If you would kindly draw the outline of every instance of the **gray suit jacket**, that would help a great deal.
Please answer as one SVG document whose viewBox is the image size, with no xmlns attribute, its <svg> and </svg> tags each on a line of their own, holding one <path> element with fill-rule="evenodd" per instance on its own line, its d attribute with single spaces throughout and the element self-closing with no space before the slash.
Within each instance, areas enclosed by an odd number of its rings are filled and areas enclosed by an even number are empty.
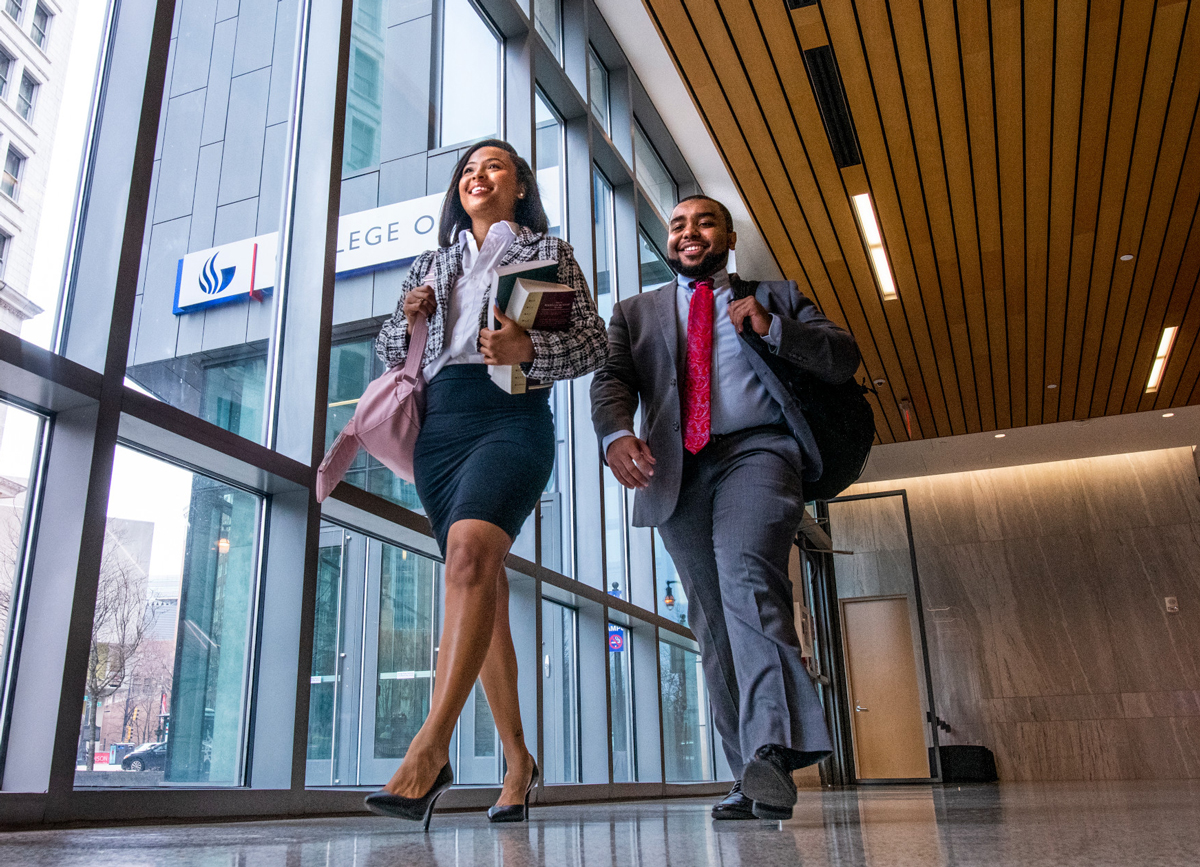
<svg viewBox="0 0 1200 867">
<path fill-rule="evenodd" d="M 636 491 L 633 516 L 634 526 L 657 526 L 673 514 L 678 497 L 683 463 L 680 394 L 685 359 L 678 357 L 678 325 L 675 294 L 675 281 L 616 304 L 609 325 L 607 363 L 595 374 L 591 387 L 592 420 L 599 440 L 621 430 L 634 430 L 634 416 L 640 400 L 643 412 L 639 436 L 647 443 L 657 462 L 649 487 Z M 800 293 L 794 281 L 761 282 L 755 294 L 764 309 L 781 317 L 782 337 L 776 354 L 829 383 L 843 382 L 854 375 L 861 359 L 852 335 L 827 319 L 809 299 Z M 822 460 L 800 406 L 760 356 L 743 340 L 741 347 L 769 393 L 780 404 L 786 422 L 800 446 L 805 466 L 800 468 L 807 479 L 819 478 Z"/>
</svg>

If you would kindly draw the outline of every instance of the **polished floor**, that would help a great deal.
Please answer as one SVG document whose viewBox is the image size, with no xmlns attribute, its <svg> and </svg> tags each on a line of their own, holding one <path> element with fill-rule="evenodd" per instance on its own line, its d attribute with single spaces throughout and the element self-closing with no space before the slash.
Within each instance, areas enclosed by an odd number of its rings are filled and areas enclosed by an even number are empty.
<svg viewBox="0 0 1200 867">
<path fill-rule="evenodd" d="M 437 814 L 427 836 L 416 825 L 372 817 L 0 833 L 0 865 L 38 867 L 177 865 L 189 867 L 464 867 L 547 865 L 570 867 L 663 867 L 667 865 L 750 867 L 845 865 L 904 867 L 911 865 L 1057 865 L 1144 867 L 1200 864 L 1200 782 L 1140 783 L 1023 784 L 937 789 L 861 789 L 857 791 L 803 792 L 793 819 L 787 822 L 711 822 L 705 802 L 677 801 L 534 808 L 532 824 L 490 827 L 482 814 Z"/>
</svg>

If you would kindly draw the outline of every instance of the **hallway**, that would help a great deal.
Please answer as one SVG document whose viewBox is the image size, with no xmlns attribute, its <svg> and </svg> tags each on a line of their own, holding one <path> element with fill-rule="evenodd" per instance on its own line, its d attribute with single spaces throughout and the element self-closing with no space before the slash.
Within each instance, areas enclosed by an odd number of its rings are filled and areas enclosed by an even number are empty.
<svg viewBox="0 0 1200 867">
<path fill-rule="evenodd" d="M 418 827 L 369 816 L 246 823 L 36 831 L 0 835 L 0 863 L 22 867 L 91 865 L 241 867 L 367 867 L 440 867 L 552 865 L 662 867 L 669 864 L 750 867 L 849 865 L 1023 865 L 1087 865 L 1091 867 L 1195 864 L 1200 846 L 1200 786 L 1189 782 L 1012 784 L 995 787 L 872 789 L 802 793 L 794 818 L 786 823 L 711 822 L 705 801 L 678 801 L 536 808 L 531 825 L 490 827 L 482 814 L 436 814 L 428 837 Z"/>
</svg>

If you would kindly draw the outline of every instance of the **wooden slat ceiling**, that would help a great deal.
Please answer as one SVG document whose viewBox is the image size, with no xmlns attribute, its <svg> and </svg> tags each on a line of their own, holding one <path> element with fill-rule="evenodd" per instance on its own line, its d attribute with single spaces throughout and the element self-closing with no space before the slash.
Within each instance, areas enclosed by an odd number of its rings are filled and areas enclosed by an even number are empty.
<svg viewBox="0 0 1200 867">
<path fill-rule="evenodd" d="M 858 337 L 868 377 L 885 379 L 877 421 L 881 443 L 937 437 L 1200 403 L 1200 300 L 1192 300 L 1200 271 L 1200 135 L 1195 134 L 1200 85 L 1200 0 L 829 0 L 794 11 L 782 0 L 644 0 L 781 270 Z M 838 170 L 801 53 L 827 43 L 835 54 L 861 151 L 862 165 Z M 898 300 L 881 300 L 849 197 L 871 192 L 897 285 Z M 1163 327 L 1180 326 L 1161 388 L 1146 395 L 1146 383 Z M 902 419 L 901 402 L 912 403 L 911 438 Z"/>
</svg>

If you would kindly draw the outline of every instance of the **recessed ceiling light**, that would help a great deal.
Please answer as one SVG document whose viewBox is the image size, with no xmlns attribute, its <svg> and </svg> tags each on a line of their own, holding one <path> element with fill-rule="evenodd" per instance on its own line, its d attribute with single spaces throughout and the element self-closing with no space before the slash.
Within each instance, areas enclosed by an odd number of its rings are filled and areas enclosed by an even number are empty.
<svg viewBox="0 0 1200 867">
<path fill-rule="evenodd" d="M 998 433 L 994 435 L 996 439 L 1003 438 L 1007 435 L 1004 433 Z"/>
<path fill-rule="evenodd" d="M 1153 393 L 1157 391 L 1162 379 L 1166 363 L 1171 350 L 1178 326 L 1172 326 L 1164 329 L 1152 367 L 1145 393 Z"/>
<path fill-rule="evenodd" d="M 1173 418 L 1176 414 L 1172 412 L 1166 412 L 1168 413 L 1163 413 L 1162 417 L 1165 418 Z"/>
<path fill-rule="evenodd" d="M 1125 254 L 1120 256 L 1120 261 L 1130 261 L 1135 257 L 1131 254 Z"/>
<path fill-rule="evenodd" d="M 891 272 L 878 223 L 869 194 L 863 193 L 852 197 L 860 231 L 867 246 L 880 293 L 884 300 L 894 300 L 897 296 L 897 292 Z"/>
<path fill-rule="evenodd" d="M 1050 384 L 1046 387 L 1050 390 L 1053 390 L 1058 388 L 1057 384 Z"/>
<path fill-rule="evenodd" d="M 878 388 L 883 388 L 886 384 L 886 380 L 881 378 L 873 380 L 873 384 Z"/>
</svg>

